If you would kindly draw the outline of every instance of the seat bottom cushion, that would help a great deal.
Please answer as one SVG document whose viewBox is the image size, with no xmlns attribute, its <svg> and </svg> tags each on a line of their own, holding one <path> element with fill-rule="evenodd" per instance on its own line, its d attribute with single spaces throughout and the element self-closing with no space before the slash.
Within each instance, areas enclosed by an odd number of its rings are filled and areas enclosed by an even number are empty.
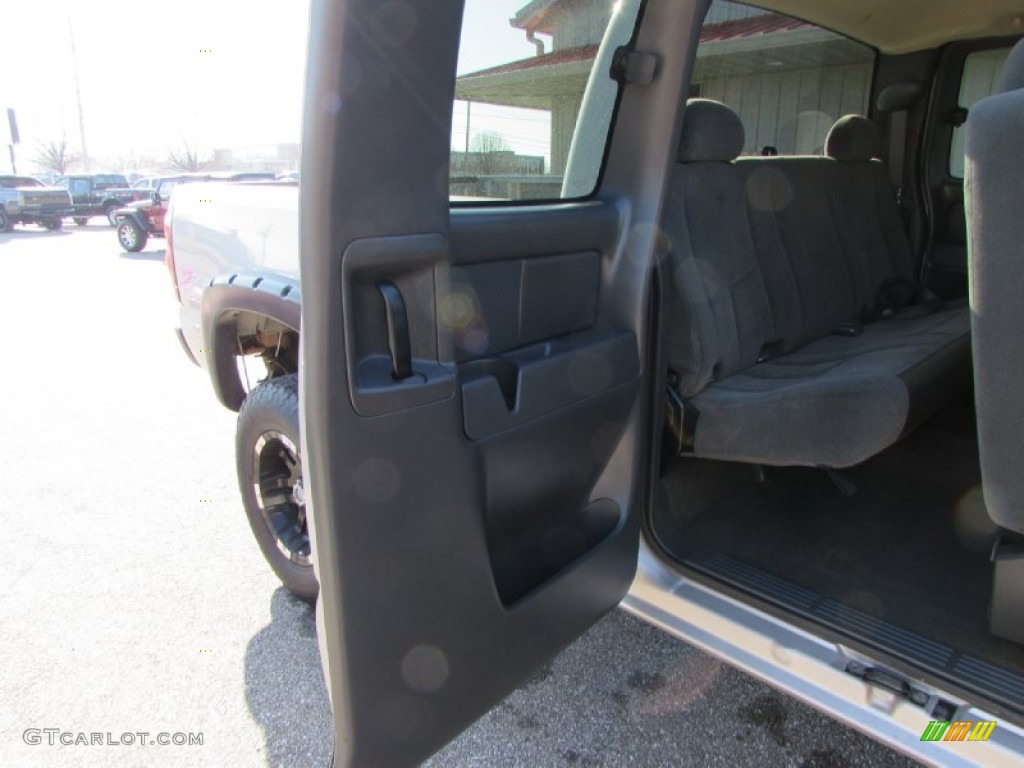
<svg viewBox="0 0 1024 768">
<path fill-rule="evenodd" d="M 699 414 L 694 441 L 694 454 L 702 457 L 780 466 L 790 465 L 844 467 L 859 463 L 888 447 L 968 384 L 970 375 L 969 312 L 959 305 L 921 317 L 883 320 L 866 325 L 862 334 L 852 337 L 835 335 L 822 338 L 784 356 L 767 360 L 708 387 L 689 401 Z"/>
</svg>

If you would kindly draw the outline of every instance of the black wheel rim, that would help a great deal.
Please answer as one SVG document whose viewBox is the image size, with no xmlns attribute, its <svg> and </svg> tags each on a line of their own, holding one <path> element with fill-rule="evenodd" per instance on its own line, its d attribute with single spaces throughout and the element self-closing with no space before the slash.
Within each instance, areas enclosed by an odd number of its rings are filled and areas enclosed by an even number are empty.
<svg viewBox="0 0 1024 768">
<path fill-rule="evenodd" d="M 300 457 L 295 445 L 287 436 L 272 430 L 261 433 L 255 444 L 253 456 L 253 469 L 255 497 L 262 516 L 280 552 L 292 562 L 300 566 L 311 566 L 310 554 L 311 549 L 306 518 L 305 498 Z"/>
</svg>

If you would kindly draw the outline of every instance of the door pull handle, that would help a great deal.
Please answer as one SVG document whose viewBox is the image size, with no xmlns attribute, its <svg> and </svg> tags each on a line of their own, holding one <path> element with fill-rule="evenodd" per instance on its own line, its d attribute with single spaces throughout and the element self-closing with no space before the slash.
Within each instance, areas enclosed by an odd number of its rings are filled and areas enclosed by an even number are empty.
<svg viewBox="0 0 1024 768">
<path fill-rule="evenodd" d="M 376 286 L 384 301 L 388 340 L 388 345 L 392 363 L 392 378 L 398 382 L 412 376 L 412 363 L 410 335 L 406 305 L 401 292 L 394 283 L 388 280 L 381 280 Z"/>
</svg>

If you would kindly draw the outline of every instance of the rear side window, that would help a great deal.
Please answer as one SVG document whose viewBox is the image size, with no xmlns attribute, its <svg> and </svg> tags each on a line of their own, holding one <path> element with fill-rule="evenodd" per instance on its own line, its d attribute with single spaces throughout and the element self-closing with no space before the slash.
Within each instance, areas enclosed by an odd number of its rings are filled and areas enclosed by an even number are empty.
<svg viewBox="0 0 1024 768">
<path fill-rule="evenodd" d="M 449 188 L 452 203 L 483 201 L 537 201 L 589 195 L 596 188 L 619 86 L 609 75 L 609 62 L 598 51 L 607 36 L 607 52 L 631 40 L 641 0 L 466 0 L 460 46 L 452 125 Z"/>
<path fill-rule="evenodd" d="M 127 178 L 121 175 L 111 174 L 99 174 L 94 177 L 94 187 L 97 189 L 102 189 L 118 187 L 128 187 Z"/>
<path fill-rule="evenodd" d="M 38 187 L 43 186 L 41 182 L 31 177 L 22 177 L 6 176 L 0 178 L 0 188 L 5 188 L 12 189 L 20 187 Z"/>
<path fill-rule="evenodd" d="M 972 52 L 966 56 L 959 92 L 958 103 L 960 107 L 968 110 L 978 101 L 996 92 L 1010 47 Z M 965 155 L 965 126 L 956 126 L 952 138 L 949 162 L 949 173 L 951 177 L 960 179 L 964 177 Z"/>
<path fill-rule="evenodd" d="M 874 49 L 807 22 L 739 3 L 713 0 L 702 29 L 690 95 L 724 102 L 739 115 L 746 133 L 745 155 L 802 155 L 823 153 L 825 138 L 834 121 L 846 114 L 867 114 L 876 53 Z"/>
</svg>

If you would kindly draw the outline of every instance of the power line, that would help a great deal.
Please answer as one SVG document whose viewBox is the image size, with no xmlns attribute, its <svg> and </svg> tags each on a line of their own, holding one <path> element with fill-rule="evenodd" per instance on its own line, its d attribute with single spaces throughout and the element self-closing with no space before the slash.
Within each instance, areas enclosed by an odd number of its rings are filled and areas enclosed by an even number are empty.
<svg viewBox="0 0 1024 768">
<path fill-rule="evenodd" d="M 90 162 L 86 139 L 83 108 L 80 87 L 78 63 L 70 11 L 67 17 L 71 51 L 78 116 L 83 166 L 85 171 L 90 171 Z"/>
</svg>

